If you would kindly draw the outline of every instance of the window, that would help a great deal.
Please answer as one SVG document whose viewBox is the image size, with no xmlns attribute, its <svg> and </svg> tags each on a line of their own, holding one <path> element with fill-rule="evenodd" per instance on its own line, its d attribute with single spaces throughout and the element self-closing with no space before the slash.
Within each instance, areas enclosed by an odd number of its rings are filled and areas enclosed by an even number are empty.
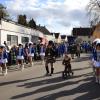
<svg viewBox="0 0 100 100">
<path fill-rule="evenodd" d="M 18 36 L 14 35 L 7 35 L 7 44 L 10 45 L 17 45 L 18 43 Z"/>
<path fill-rule="evenodd" d="M 29 38 L 27 37 L 22 37 L 21 41 L 22 39 L 22 43 L 28 43 L 29 42 Z"/>
<path fill-rule="evenodd" d="M 31 42 L 36 43 L 38 42 L 38 37 L 36 36 L 31 36 Z"/>
</svg>

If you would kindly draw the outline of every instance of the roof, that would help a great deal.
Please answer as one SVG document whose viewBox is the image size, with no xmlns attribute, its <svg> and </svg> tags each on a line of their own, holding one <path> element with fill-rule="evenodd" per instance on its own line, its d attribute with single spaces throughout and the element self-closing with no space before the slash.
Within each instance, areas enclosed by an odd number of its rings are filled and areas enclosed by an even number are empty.
<svg viewBox="0 0 100 100">
<path fill-rule="evenodd" d="M 73 36 L 91 36 L 93 32 L 93 29 L 91 28 L 73 28 L 72 32 Z"/>
<path fill-rule="evenodd" d="M 41 25 L 37 26 L 37 30 L 38 30 L 44 34 L 47 35 L 52 35 L 49 31 L 45 26 L 39 26 Z"/>
<path fill-rule="evenodd" d="M 61 39 L 64 39 L 68 36 L 65 35 L 61 35 Z"/>
</svg>

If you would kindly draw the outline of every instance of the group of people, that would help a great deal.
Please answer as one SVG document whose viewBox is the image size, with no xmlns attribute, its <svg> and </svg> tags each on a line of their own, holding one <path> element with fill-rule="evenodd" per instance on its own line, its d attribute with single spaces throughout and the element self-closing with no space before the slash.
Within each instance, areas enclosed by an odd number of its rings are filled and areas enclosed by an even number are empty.
<svg viewBox="0 0 100 100">
<path fill-rule="evenodd" d="M 63 57 L 63 59 L 62 63 L 65 67 L 65 69 L 63 73 L 63 77 L 68 75 L 70 75 L 71 72 L 73 76 L 73 73 L 71 69 L 71 64 L 70 62 L 72 57 L 73 60 L 75 55 L 79 58 L 80 57 L 81 49 L 81 45 L 79 44 L 74 44 L 76 43 L 69 44 L 68 42 L 62 43 L 54 43 L 53 41 L 49 41 L 48 44 L 49 45 L 44 44 L 40 44 L 32 43 L 33 42 L 29 43 L 26 43 L 24 47 L 22 44 L 20 44 L 17 46 L 15 45 L 11 47 L 11 48 L 10 50 L 5 41 L 3 46 L 2 44 L 0 47 L 0 61 L 1 71 L 3 75 L 6 75 L 7 74 L 7 70 L 9 65 L 13 65 L 17 64 L 18 68 L 20 68 L 22 71 L 24 68 L 24 64 L 27 63 L 25 64 L 30 64 L 30 66 L 33 66 L 34 62 L 34 60 L 41 60 L 41 63 L 44 64 L 45 64 L 46 74 L 47 75 L 52 75 L 54 71 L 53 63 L 57 62 L 56 61 L 56 58 L 61 57 Z M 49 70 L 49 62 L 51 67 L 51 73 Z M 69 54 L 71 54 L 71 59 L 68 55 Z"/>
<path fill-rule="evenodd" d="M 22 44 L 17 45 L 19 46 L 13 45 L 10 50 L 9 47 L 8 47 L 6 42 L 5 41 L 3 46 L 2 44 L 0 47 L 0 65 L 1 71 L 3 75 L 6 75 L 7 73 L 8 66 L 12 65 L 16 65 L 17 63 L 18 69 L 19 67 L 22 71 L 24 68 L 24 63 L 29 64 L 31 65 L 29 66 L 33 66 L 34 60 L 38 60 L 37 59 L 41 60 L 41 63 L 44 64 L 45 64 L 46 72 L 47 72 L 46 75 L 50 74 L 49 73 L 49 69 L 48 65 L 50 62 L 51 67 L 51 71 L 50 75 L 53 74 L 54 71 L 53 64 L 56 60 L 57 57 L 64 57 L 62 56 L 66 53 L 68 53 L 68 43 L 62 43 L 60 44 L 54 43 L 51 41 L 49 41 L 48 45 L 40 44 L 30 43 L 26 43 L 24 47 Z"/>
<path fill-rule="evenodd" d="M 17 64 L 19 68 L 21 68 L 22 71 L 24 68 L 24 61 L 26 64 L 30 63 L 30 66 L 33 66 L 33 61 L 34 57 L 36 60 L 36 55 L 38 55 L 38 52 L 40 53 L 41 59 L 43 61 L 44 61 L 45 51 L 45 45 L 41 44 L 40 47 L 41 48 L 37 48 L 39 47 L 35 45 L 37 44 L 29 43 L 25 44 L 25 46 L 24 48 L 22 44 L 17 45 L 19 46 L 14 45 L 9 51 L 9 49 L 6 43 L 3 43 L 6 45 L 1 45 L 0 48 L 0 65 L 2 74 L 5 75 L 7 74 L 7 65 L 13 65 Z M 40 51 L 40 52 L 37 50 L 39 49 Z"/>
</svg>

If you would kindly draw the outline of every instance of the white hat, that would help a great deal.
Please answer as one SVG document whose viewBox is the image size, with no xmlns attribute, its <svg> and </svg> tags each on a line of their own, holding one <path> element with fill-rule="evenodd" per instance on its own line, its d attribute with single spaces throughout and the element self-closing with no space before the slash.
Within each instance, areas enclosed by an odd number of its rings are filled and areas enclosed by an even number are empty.
<svg viewBox="0 0 100 100">
<path fill-rule="evenodd" d="M 1 44 L 0 47 L 5 47 L 5 45 L 3 44 Z"/>
<path fill-rule="evenodd" d="M 97 37 L 93 42 L 93 43 L 96 42 L 100 41 L 99 37 L 98 39 Z"/>
<path fill-rule="evenodd" d="M 98 44 L 100 44 L 100 40 L 96 42 L 96 46 Z"/>
</svg>

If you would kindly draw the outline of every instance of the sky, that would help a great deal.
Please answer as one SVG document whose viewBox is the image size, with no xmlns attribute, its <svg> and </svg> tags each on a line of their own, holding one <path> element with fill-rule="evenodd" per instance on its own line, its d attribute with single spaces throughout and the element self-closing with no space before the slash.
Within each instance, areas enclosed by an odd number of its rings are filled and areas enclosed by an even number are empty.
<svg viewBox="0 0 100 100">
<path fill-rule="evenodd" d="M 0 0 L 0 4 L 1 2 L 6 8 L 7 6 L 7 10 L 10 15 L 10 17 L 14 20 L 18 19 L 17 18 L 17 15 L 22 14 L 26 14 L 28 19 L 34 18 L 34 21 L 35 19 L 37 25 L 46 26 L 49 31 L 52 32 L 58 32 L 62 34 L 69 35 L 71 34 L 73 28 L 76 27 L 88 27 L 89 25 L 89 18 L 87 12 L 87 6 L 89 2 L 89 0 Z"/>
</svg>

